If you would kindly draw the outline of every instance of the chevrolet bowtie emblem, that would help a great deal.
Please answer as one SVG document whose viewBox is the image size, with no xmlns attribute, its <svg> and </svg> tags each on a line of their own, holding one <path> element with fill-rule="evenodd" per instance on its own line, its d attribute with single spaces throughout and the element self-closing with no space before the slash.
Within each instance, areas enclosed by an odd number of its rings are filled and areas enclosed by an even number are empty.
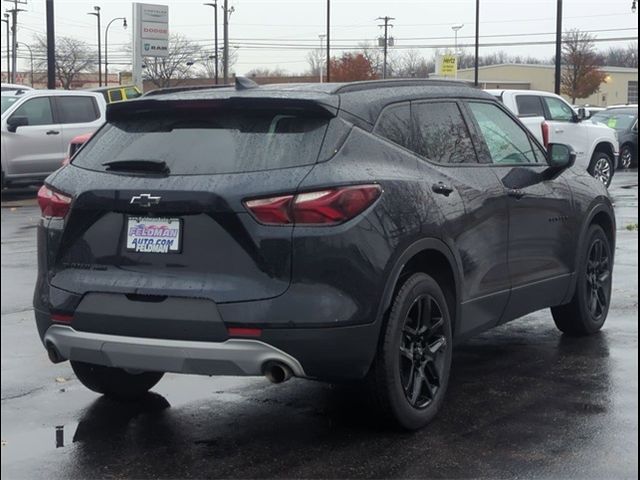
<svg viewBox="0 0 640 480">
<path fill-rule="evenodd" d="M 141 195 L 131 197 L 130 204 L 139 206 L 144 207 L 150 207 L 159 204 L 161 197 L 159 196 L 153 196 L 149 194 L 139 194 Z"/>
</svg>

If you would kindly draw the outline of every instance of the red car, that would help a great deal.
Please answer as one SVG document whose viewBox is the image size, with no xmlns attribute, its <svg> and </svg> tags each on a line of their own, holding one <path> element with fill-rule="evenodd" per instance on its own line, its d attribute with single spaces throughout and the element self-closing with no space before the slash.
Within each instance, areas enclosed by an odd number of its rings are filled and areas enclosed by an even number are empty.
<svg viewBox="0 0 640 480">
<path fill-rule="evenodd" d="M 74 155 L 91 137 L 93 133 L 87 133 L 85 134 L 79 135 L 73 138 L 70 143 L 68 148 L 67 155 L 62 162 L 62 166 L 69 164 L 70 160 Z"/>
</svg>

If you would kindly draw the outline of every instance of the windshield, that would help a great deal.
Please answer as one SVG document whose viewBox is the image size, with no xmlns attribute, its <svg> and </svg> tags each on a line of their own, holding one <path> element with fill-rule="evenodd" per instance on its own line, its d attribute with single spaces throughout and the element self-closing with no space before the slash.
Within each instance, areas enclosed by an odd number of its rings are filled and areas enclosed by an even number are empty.
<svg viewBox="0 0 640 480">
<path fill-rule="evenodd" d="M 4 95 L 1 98 L 1 110 L 0 114 L 5 114 L 3 113 L 21 97 Z"/>
<path fill-rule="evenodd" d="M 613 110 L 599 112 L 591 117 L 592 121 L 606 125 L 617 130 L 626 130 L 633 125 L 637 116 L 637 110 L 633 109 L 615 109 Z"/>
<path fill-rule="evenodd" d="M 135 119 L 119 120 L 106 125 L 77 155 L 72 163 L 77 166 L 90 169 L 104 171 L 118 162 L 144 161 L 163 162 L 172 174 L 214 174 L 259 171 L 312 164 L 316 162 L 329 121 L 327 118 L 307 115 L 303 113 L 241 111 L 204 111 L 190 110 L 184 113 L 170 112 L 145 113 L 136 115 Z"/>
</svg>

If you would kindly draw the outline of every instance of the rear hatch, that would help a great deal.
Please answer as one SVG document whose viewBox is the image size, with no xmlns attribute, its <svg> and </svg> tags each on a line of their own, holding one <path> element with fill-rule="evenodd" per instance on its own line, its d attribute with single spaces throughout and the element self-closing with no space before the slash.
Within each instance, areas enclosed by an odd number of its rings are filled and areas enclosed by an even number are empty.
<svg viewBox="0 0 640 480">
<path fill-rule="evenodd" d="M 243 200 L 286 192 L 295 192 L 301 181 L 318 160 L 332 115 L 323 108 L 280 101 L 277 106 L 267 102 L 238 103 L 218 100 L 214 102 L 135 101 L 141 104 L 134 113 L 113 114 L 107 123 L 74 158 L 71 166 L 60 171 L 51 186 L 74 196 L 73 203 L 59 238 L 50 237 L 55 253 L 50 260 L 50 281 L 53 286 L 76 293 L 101 292 L 206 298 L 218 302 L 234 302 L 271 298 L 283 293 L 290 283 L 292 226 L 262 226 L 244 209 Z"/>
</svg>

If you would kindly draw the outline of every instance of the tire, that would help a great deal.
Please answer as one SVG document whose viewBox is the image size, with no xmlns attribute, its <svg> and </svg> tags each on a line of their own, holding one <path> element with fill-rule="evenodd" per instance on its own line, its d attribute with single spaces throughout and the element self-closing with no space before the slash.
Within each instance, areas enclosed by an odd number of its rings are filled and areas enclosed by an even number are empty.
<svg viewBox="0 0 640 480">
<path fill-rule="evenodd" d="M 614 162 L 610 155 L 604 152 L 594 152 L 588 171 L 592 176 L 600 181 L 608 188 L 610 185 L 612 180 L 615 167 Z"/>
<path fill-rule="evenodd" d="M 620 150 L 620 156 L 619 169 L 627 169 L 632 168 L 633 164 L 637 162 L 635 158 L 635 153 L 631 145 L 627 144 L 622 146 Z"/>
<path fill-rule="evenodd" d="M 161 372 L 144 372 L 137 374 L 128 373 L 123 369 L 98 365 L 75 361 L 71 361 L 72 368 L 77 377 L 84 386 L 95 392 L 103 394 L 107 397 L 119 400 L 125 400 L 130 401 L 138 399 L 143 396 L 154 386 L 158 383 L 164 374 Z"/>
<path fill-rule="evenodd" d="M 601 329 L 605 322 L 608 314 L 611 299 L 613 258 L 609 241 L 601 227 L 593 224 L 588 230 L 584 250 L 581 254 L 580 263 L 577 269 L 577 280 L 574 295 L 570 303 L 550 309 L 557 328 L 569 336 L 583 336 L 595 333 Z"/>
<path fill-rule="evenodd" d="M 430 422 L 438 412 L 444 400 L 450 376 L 452 349 L 451 319 L 443 291 L 434 279 L 423 273 L 416 273 L 407 279 L 395 296 L 387 322 L 383 330 L 378 352 L 366 380 L 369 390 L 369 396 L 380 418 L 389 424 L 407 430 L 416 430 Z M 418 319 L 420 311 L 424 313 L 419 324 Z"/>
</svg>

